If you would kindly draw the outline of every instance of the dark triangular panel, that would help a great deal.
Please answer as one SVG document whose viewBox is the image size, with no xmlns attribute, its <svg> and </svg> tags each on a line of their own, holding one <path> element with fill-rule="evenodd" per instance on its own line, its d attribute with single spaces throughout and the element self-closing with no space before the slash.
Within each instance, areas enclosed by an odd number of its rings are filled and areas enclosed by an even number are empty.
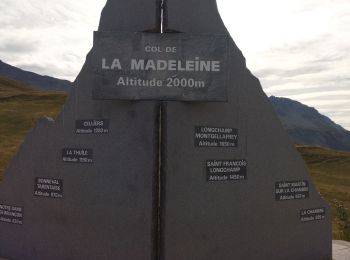
<svg viewBox="0 0 350 260">
<path fill-rule="evenodd" d="M 76 80 L 62 112 L 57 121 L 41 120 L 29 135 L 7 171 L 0 188 L 0 256 L 18 260 L 41 259 L 155 259 L 156 204 L 156 177 L 158 165 L 158 128 L 157 124 L 158 106 L 153 102 L 137 102 L 92 101 L 92 88 L 95 77 L 91 67 L 87 62 Z M 141 31 L 154 30 L 159 20 L 156 9 L 157 1 L 130 0 L 126 1 L 108 0 L 101 18 L 99 31 Z M 93 47 L 87 59 L 100 50 Z"/>
<path fill-rule="evenodd" d="M 191 103 L 167 102 L 163 109 L 164 113 L 162 177 L 162 236 L 161 259 L 171 260 L 182 259 L 219 259 L 223 260 L 242 259 L 256 260 L 264 259 L 289 260 L 331 259 L 331 215 L 330 208 L 320 196 L 313 185 L 305 164 L 284 131 L 258 81 L 246 67 L 244 58 L 232 40 L 229 48 L 230 66 L 230 78 L 228 86 L 228 103 Z M 187 33 L 214 34 L 227 32 L 217 11 L 215 0 L 167 0 L 167 31 L 175 31 Z M 231 142 L 235 137 L 237 133 L 237 140 Z"/>
</svg>

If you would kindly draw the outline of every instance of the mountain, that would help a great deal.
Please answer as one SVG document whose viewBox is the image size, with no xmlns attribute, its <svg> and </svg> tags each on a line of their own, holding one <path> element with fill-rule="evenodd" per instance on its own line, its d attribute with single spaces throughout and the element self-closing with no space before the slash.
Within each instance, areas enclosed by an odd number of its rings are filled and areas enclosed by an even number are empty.
<svg viewBox="0 0 350 260">
<path fill-rule="evenodd" d="M 39 119 L 46 116 L 54 118 L 58 115 L 61 110 L 67 95 L 67 93 L 60 91 L 46 91 L 36 90 L 22 83 L 6 77 L 0 76 L 0 182 L 4 171 L 7 167 L 11 158 L 15 155 L 18 148 L 27 134 L 34 126 Z"/>
<path fill-rule="evenodd" d="M 274 108 L 284 127 L 287 131 L 292 139 L 296 144 L 300 144 L 325 147 L 337 150 L 350 151 L 350 132 L 344 129 L 344 128 L 337 124 L 327 117 L 319 113 L 315 108 L 309 107 L 299 102 L 290 99 L 271 96 L 270 100 Z"/>
<path fill-rule="evenodd" d="M 350 151 L 350 132 L 335 123 L 327 117 L 321 114 L 315 109 L 298 102 L 290 99 L 271 96 L 270 100 L 280 120 L 294 142 L 298 144 L 324 147 L 339 150 Z M 47 76 L 42 76 L 31 72 L 25 71 L 5 63 L 0 60 L 0 96 L 4 97 L 11 96 L 15 93 L 21 95 L 21 91 L 25 93 L 42 90 L 51 90 L 68 92 L 73 84 L 66 80 L 62 80 Z"/>
<path fill-rule="evenodd" d="M 24 85 L 20 82 L 14 80 L 3 76 L 0 76 L 0 100 L 6 98 L 8 98 L 20 95 L 24 95 L 30 93 L 35 92 L 35 90 L 29 86 L 25 85 Z"/>
<path fill-rule="evenodd" d="M 69 91 L 72 85 L 70 81 L 58 79 L 52 77 L 39 75 L 35 73 L 23 70 L 5 63 L 0 60 L 0 76 L 4 76 L 18 81 L 26 85 L 28 85 L 36 89 L 44 90 L 65 91 L 65 92 Z"/>
</svg>

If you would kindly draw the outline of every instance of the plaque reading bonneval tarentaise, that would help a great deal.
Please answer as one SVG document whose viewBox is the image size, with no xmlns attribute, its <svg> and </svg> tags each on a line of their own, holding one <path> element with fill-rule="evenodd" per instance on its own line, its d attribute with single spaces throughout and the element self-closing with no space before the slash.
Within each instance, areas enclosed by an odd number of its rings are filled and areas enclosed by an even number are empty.
<svg viewBox="0 0 350 260">
<path fill-rule="evenodd" d="M 93 90 L 93 99 L 141 100 L 169 100 L 192 101 L 227 101 L 228 63 L 228 37 L 224 35 L 212 35 L 190 34 L 185 33 L 175 34 L 129 33 L 101 32 L 94 32 L 94 45 L 97 49 L 89 56 L 87 60 L 96 77 Z"/>
<path fill-rule="evenodd" d="M 38 197 L 42 197 L 49 198 L 59 199 L 63 197 L 63 180 L 61 179 L 45 178 L 37 177 L 36 179 L 35 177 L 34 190 L 34 195 Z"/>
</svg>

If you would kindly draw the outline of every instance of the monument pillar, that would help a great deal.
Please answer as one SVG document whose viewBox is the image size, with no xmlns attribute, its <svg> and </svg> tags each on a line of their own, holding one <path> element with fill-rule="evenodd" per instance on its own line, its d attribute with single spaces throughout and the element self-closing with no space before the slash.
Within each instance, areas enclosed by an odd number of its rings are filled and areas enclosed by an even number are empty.
<svg viewBox="0 0 350 260">
<path fill-rule="evenodd" d="M 171 260 L 182 259 L 243 259 L 256 260 L 265 259 L 288 260 L 331 259 L 331 214 L 329 206 L 320 196 L 313 184 L 304 161 L 297 152 L 274 112 L 272 107 L 259 82 L 246 67 L 245 60 L 240 51 L 231 39 L 228 53 L 229 59 L 228 102 L 213 103 L 203 102 L 190 103 L 178 102 L 165 102 L 163 112 L 163 151 L 161 193 L 161 259 Z M 215 0 L 167 0 L 167 30 L 191 34 L 204 34 L 219 35 L 228 33 L 218 14 Z"/>
<path fill-rule="evenodd" d="M 88 60 L 100 51 L 95 45 L 88 55 L 87 60 L 76 80 L 63 109 L 56 121 L 42 119 L 28 136 L 6 172 L 0 187 L 0 256 L 11 259 L 21 260 L 38 259 L 47 260 L 80 259 L 156 259 L 158 188 L 158 125 L 159 103 L 151 101 L 127 102 L 108 100 L 92 100 L 92 91 L 96 74 Z M 99 32 L 128 32 L 159 31 L 159 20 L 158 1 L 140 0 L 108 0 L 101 17 Z"/>
<path fill-rule="evenodd" d="M 259 83 L 246 67 L 245 59 L 228 34 L 218 12 L 215 0 L 108 0 L 102 13 L 99 29 L 94 35 L 94 45 L 57 120 L 42 119 L 29 135 L 11 164 L 0 187 L 0 256 L 12 259 L 96 259 L 185 260 L 189 259 L 226 260 L 238 259 L 261 260 L 329 260 L 331 256 L 331 219 L 330 208 L 315 189 L 305 164 L 282 127 Z"/>
</svg>

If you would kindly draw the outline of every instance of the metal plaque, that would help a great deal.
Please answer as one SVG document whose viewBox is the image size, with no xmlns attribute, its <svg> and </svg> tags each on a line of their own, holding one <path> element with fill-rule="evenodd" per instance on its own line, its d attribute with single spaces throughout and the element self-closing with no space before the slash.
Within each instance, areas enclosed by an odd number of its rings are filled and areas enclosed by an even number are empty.
<svg viewBox="0 0 350 260">
<path fill-rule="evenodd" d="M 239 181 L 246 180 L 247 178 L 247 161 L 245 160 L 208 160 L 207 162 L 206 160 L 207 177 L 207 181 L 209 182 L 224 181 Z"/>
<path fill-rule="evenodd" d="M 0 222 L 3 222 L 13 224 L 22 225 L 23 223 L 23 209 L 22 207 L 12 206 L 0 204 Z"/>
<path fill-rule="evenodd" d="M 323 208 L 305 209 L 301 210 L 300 213 L 300 218 L 301 222 L 310 222 L 324 220 L 326 217 L 326 210 L 323 206 Z"/>
<path fill-rule="evenodd" d="M 88 149 L 70 148 L 66 148 L 62 150 L 62 158 L 63 162 L 80 163 L 93 163 L 93 151 L 92 149 Z"/>
<path fill-rule="evenodd" d="M 277 182 L 275 185 L 275 197 L 277 201 L 293 200 L 298 199 L 305 199 L 309 198 L 309 185 L 308 181 L 304 180 L 300 180 L 302 181 L 291 181 Z"/>
<path fill-rule="evenodd" d="M 93 99 L 140 100 L 167 100 L 190 101 L 227 101 L 228 67 L 228 53 L 229 39 L 227 35 L 209 35 L 178 33 L 169 34 L 149 33 L 133 33 L 95 32 L 94 39 L 95 52 L 88 56 L 87 62 L 95 75 L 93 94 Z"/>
<path fill-rule="evenodd" d="M 200 126 L 196 126 L 195 128 L 195 132 L 194 137 L 195 147 L 237 147 L 238 145 L 238 129 L 225 127 L 218 127 Z"/>
<path fill-rule="evenodd" d="M 76 130 L 75 128 L 76 134 L 108 134 L 109 132 L 109 120 L 105 119 L 93 119 L 89 120 L 76 120 Z"/>
<path fill-rule="evenodd" d="M 41 178 L 37 178 L 35 179 L 34 190 L 34 195 L 40 197 L 53 198 L 58 199 L 63 197 L 63 180 L 59 179 Z"/>
</svg>

